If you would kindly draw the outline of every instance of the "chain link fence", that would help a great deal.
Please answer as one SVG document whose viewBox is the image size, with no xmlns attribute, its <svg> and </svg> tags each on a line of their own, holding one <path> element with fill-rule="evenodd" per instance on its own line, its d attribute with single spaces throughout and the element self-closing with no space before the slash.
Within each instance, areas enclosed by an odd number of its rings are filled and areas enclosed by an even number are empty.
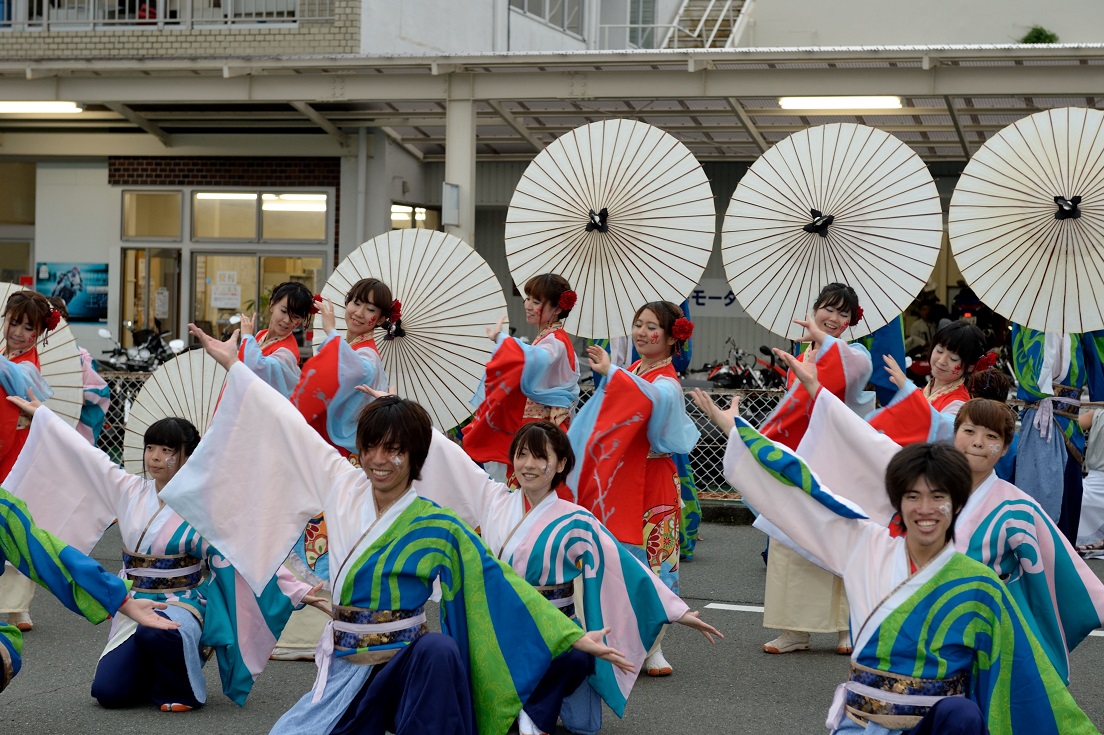
<svg viewBox="0 0 1104 735">
<path fill-rule="evenodd" d="M 97 443 L 98 447 L 107 454 L 117 464 L 122 464 L 125 429 L 130 407 L 147 379 L 152 375 L 148 372 L 100 371 L 101 376 L 109 386 L 110 394 L 110 404 L 105 416 L 105 422 Z"/>
<path fill-rule="evenodd" d="M 687 396 L 686 407 L 688 414 L 701 431 L 701 438 L 689 457 L 701 500 L 739 501 L 741 496 L 723 479 L 723 466 L 726 438 Z M 125 429 L 131 405 L 151 373 L 104 371 L 100 374 L 109 385 L 111 402 L 98 443 L 99 448 L 109 455 L 116 463 L 122 464 Z M 780 390 L 725 390 L 715 389 L 706 391 L 721 408 L 728 408 L 734 395 L 739 397 L 741 416 L 757 427 L 773 409 L 785 392 Z M 593 389 L 582 390 L 580 406 L 593 394 Z"/>
</svg>

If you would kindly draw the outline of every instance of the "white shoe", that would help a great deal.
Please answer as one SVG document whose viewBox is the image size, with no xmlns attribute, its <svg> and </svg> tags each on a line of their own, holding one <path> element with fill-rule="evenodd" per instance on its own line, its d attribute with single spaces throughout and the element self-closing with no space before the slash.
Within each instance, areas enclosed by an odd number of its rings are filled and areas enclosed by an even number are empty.
<svg viewBox="0 0 1104 735">
<path fill-rule="evenodd" d="M 14 625 L 20 632 L 27 632 L 33 629 L 33 624 L 28 612 L 13 612 L 8 615 L 8 620 L 9 624 Z"/>
<path fill-rule="evenodd" d="M 520 735 L 546 735 L 531 719 L 523 709 L 518 716 L 518 726 Z"/>
<path fill-rule="evenodd" d="M 773 640 L 766 643 L 762 646 L 763 651 L 772 654 L 782 654 L 797 651 L 808 650 L 810 647 L 810 637 L 809 633 L 796 631 L 784 630 L 780 636 Z"/>
<path fill-rule="evenodd" d="M 647 657 L 644 663 L 643 668 L 647 675 L 654 677 L 659 677 L 670 676 L 673 672 L 672 666 L 664 657 L 661 649 L 656 649 L 652 654 Z"/>
<path fill-rule="evenodd" d="M 850 655 L 853 651 L 850 634 L 850 631 L 839 631 L 836 653 L 840 655 Z"/>
<path fill-rule="evenodd" d="M 277 647 L 273 651 L 270 655 L 270 660 L 289 661 L 315 661 L 314 649 Z"/>
</svg>

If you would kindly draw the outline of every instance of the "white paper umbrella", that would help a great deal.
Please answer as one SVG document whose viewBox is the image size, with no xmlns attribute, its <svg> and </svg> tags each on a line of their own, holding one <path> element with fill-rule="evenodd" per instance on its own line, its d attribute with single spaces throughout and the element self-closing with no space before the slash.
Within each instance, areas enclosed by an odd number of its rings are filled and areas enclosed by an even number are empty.
<svg viewBox="0 0 1104 735">
<path fill-rule="evenodd" d="M 84 401 L 82 370 L 76 341 L 68 325 L 64 320 L 60 320 L 58 327 L 47 335 L 48 344 L 37 344 L 41 373 L 55 394 L 45 404 L 72 426 L 77 426 Z M 0 312 L 7 301 L 9 295 L 24 288 L 14 284 L 0 284 Z M 0 351 L 7 345 L 4 335 L 0 332 Z"/>
<path fill-rule="evenodd" d="M 1085 332 L 1104 328 L 1104 135 L 1104 113 L 1093 109 L 1063 108 L 1036 113 L 1005 128 L 978 150 L 963 171 L 950 202 L 948 225 L 953 255 L 966 281 L 983 302 L 999 314 L 1037 330 L 1055 332 Z"/>
<path fill-rule="evenodd" d="M 143 385 L 130 409 L 124 437 L 123 456 L 124 469 L 133 474 L 141 474 L 144 470 L 144 435 L 147 428 L 156 421 L 170 417 L 184 418 L 194 424 L 201 435 L 205 433 L 211 421 L 228 372 L 202 350 L 192 350 L 180 354 L 157 368 Z"/>
<path fill-rule="evenodd" d="M 698 284 L 712 250 L 716 227 L 716 208 L 708 180 L 693 154 L 674 137 L 653 126 L 630 120 L 608 120 L 575 128 L 542 151 L 528 166 L 510 202 L 505 230 L 506 254 L 513 279 L 520 291 L 533 275 L 556 272 L 566 278 L 578 294 L 578 302 L 564 325 L 567 332 L 585 337 L 603 338 L 627 335 L 636 308 L 655 299 L 680 303 Z"/>
<path fill-rule="evenodd" d="M 739 182 L 725 217 L 721 236 L 723 264 L 734 294 L 747 313 L 762 326 L 789 339 L 797 339 L 804 330 L 792 322 L 810 312 L 821 287 L 833 282 L 844 282 L 856 290 L 865 317 L 844 336 L 850 340 L 872 332 L 898 316 L 922 290 L 937 261 L 942 238 L 942 215 L 936 186 L 922 160 L 899 140 L 873 127 L 851 124 L 833 124 L 809 128 L 788 137 L 762 155 Z"/>
<path fill-rule="evenodd" d="M 468 418 L 473 411 L 469 401 L 479 384 L 494 346 L 485 333 L 507 309 L 501 285 L 487 262 L 466 243 L 454 236 L 431 230 L 411 229 L 390 231 L 367 242 L 348 256 L 329 277 L 321 295 L 333 302 L 339 332 L 345 333 L 344 297 L 355 282 L 368 277 L 378 278 L 389 286 L 395 299 L 401 301 L 403 336 L 385 341 L 383 331 L 376 331 L 376 342 L 390 382 L 400 396 L 418 401 L 429 412 L 437 428 L 448 430 Z M 314 330 L 315 347 L 326 337 L 321 330 L 321 316 L 316 316 Z"/>
</svg>

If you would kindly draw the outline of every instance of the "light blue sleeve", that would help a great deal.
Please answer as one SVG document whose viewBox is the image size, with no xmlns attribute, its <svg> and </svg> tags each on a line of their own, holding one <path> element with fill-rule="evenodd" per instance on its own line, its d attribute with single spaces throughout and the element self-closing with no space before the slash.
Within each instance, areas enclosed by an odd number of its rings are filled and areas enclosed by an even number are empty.
<svg viewBox="0 0 1104 735">
<path fill-rule="evenodd" d="M 648 439 L 653 451 L 662 453 L 687 454 L 693 449 L 700 437 L 700 432 L 688 415 L 685 408 L 685 399 L 680 383 L 667 377 L 660 377 L 654 382 L 647 381 L 626 370 L 612 365 L 610 375 L 611 379 L 614 370 L 620 371 L 633 380 L 637 387 L 652 404 L 652 409 L 647 431 Z"/>
<path fill-rule="evenodd" d="M 372 349 L 354 350 L 342 339 L 339 346 L 338 367 L 338 389 L 327 410 L 327 432 L 332 442 L 350 452 L 356 452 L 356 435 L 357 423 L 361 412 L 373 399 L 369 396 L 354 389 L 359 385 L 368 385 L 376 390 L 386 391 L 388 387 L 388 378 L 378 353 Z"/>
<path fill-rule="evenodd" d="M 29 390 L 33 390 L 36 398 L 43 403 L 55 394 L 38 369 L 30 362 L 16 363 L 0 355 L 0 385 L 9 396 L 17 396 L 30 400 Z"/>
<path fill-rule="evenodd" d="M 571 370 L 563 343 L 557 339 L 547 338 L 536 345 L 529 345 L 517 340 L 525 359 L 521 380 L 521 390 L 526 397 L 542 405 L 564 408 L 573 408 L 579 398 L 578 377 L 578 370 Z"/>
<path fill-rule="evenodd" d="M 246 335 L 243 342 L 244 356 L 243 362 L 251 371 L 280 393 L 286 398 L 290 397 L 299 379 L 300 371 L 297 364 L 293 367 L 288 360 L 282 359 L 278 356 L 281 351 L 288 352 L 282 349 L 268 356 L 263 355 L 259 344 L 253 335 Z"/>
</svg>

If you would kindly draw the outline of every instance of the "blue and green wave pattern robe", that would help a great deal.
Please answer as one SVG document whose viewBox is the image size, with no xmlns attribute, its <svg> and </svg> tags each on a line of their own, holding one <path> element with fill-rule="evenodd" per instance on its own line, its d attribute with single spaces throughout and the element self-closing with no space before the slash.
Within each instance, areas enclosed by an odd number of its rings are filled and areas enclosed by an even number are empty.
<svg viewBox="0 0 1104 735">
<path fill-rule="evenodd" d="M 8 561 L 22 574 L 50 591 L 70 610 L 97 624 L 114 614 L 127 598 L 128 583 L 105 571 L 97 562 L 35 525 L 23 502 L 0 487 L 0 574 Z M 15 626 L 4 623 L 0 625 L 0 690 L 4 689 L 21 668 L 22 636 Z"/>
</svg>

